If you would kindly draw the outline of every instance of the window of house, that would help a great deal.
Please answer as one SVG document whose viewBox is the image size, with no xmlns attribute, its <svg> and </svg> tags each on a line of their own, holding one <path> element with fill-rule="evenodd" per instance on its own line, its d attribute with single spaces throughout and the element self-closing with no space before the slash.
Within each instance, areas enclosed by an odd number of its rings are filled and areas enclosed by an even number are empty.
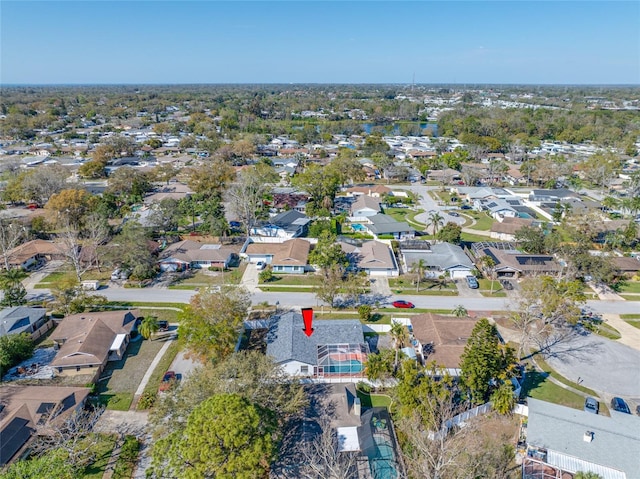
<svg viewBox="0 0 640 479">
<path fill-rule="evenodd" d="M 309 370 L 309 367 L 306 365 L 300 367 L 300 372 L 303 374 L 308 374 Z"/>
</svg>

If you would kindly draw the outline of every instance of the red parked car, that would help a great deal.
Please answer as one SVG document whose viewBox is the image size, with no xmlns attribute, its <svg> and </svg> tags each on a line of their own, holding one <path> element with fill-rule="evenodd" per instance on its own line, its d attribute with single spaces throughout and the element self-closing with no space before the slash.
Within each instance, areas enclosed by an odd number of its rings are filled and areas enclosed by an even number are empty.
<svg viewBox="0 0 640 479">
<path fill-rule="evenodd" d="M 401 300 L 396 300 L 398 301 L 395 301 L 391 304 L 396 308 L 413 308 L 416 306 L 412 303 L 407 301 Z"/>
</svg>

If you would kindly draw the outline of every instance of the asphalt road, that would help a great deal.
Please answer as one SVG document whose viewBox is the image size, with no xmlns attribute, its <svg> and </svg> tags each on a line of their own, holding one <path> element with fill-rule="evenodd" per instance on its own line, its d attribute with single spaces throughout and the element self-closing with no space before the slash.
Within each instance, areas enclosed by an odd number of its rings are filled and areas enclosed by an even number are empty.
<svg viewBox="0 0 640 479">
<path fill-rule="evenodd" d="M 564 344 L 559 344 L 552 348 L 552 353 L 546 360 L 550 366 L 563 376 L 575 382 L 579 379 L 581 385 L 602 393 L 607 401 L 613 396 L 640 398 L 640 351 L 615 341 L 611 341 L 591 333 L 583 333 L 572 338 Z"/>
<path fill-rule="evenodd" d="M 430 212 L 433 211 L 439 211 L 444 218 L 445 222 L 453 222 L 462 225 L 465 223 L 465 218 L 461 216 L 457 217 L 450 216 L 446 212 L 447 208 L 440 207 L 437 203 L 428 193 L 429 190 L 434 190 L 440 187 L 435 186 L 428 186 L 418 183 L 414 183 L 409 185 L 395 185 L 391 186 L 392 189 L 401 190 L 408 190 L 416 194 L 419 198 L 419 207 L 424 210 L 424 213 L 420 213 L 415 217 L 417 221 L 427 224 Z"/>
<path fill-rule="evenodd" d="M 436 309 L 452 309 L 461 304 L 470 311 L 502 311 L 516 307 L 516 302 L 510 298 L 497 298 L 479 297 L 402 295 L 402 299 L 415 303 L 417 308 Z M 190 298 L 197 292 L 189 290 L 172 290 L 161 288 L 149 288 L 141 289 L 109 287 L 100 290 L 94 293 L 105 296 L 112 301 L 130 301 L 159 303 L 164 302 L 189 303 Z M 254 292 L 252 296 L 254 305 L 265 301 L 273 305 L 277 301 L 284 307 L 296 308 L 303 307 L 319 307 L 322 303 L 318 301 L 313 293 L 302 293 L 288 292 L 284 293 L 268 292 Z M 587 306 L 597 313 L 610 313 L 614 314 L 637 313 L 640 309 L 640 303 L 631 301 L 615 301 L 597 300 L 587 302 Z M 375 297 L 367 295 L 362 299 L 372 304 L 379 300 L 380 306 L 389 305 L 397 297 Z M 49 291 L 45 289 L 31 290 L 28 299 L 44 298 L 49 296 Z"/>
</svg>

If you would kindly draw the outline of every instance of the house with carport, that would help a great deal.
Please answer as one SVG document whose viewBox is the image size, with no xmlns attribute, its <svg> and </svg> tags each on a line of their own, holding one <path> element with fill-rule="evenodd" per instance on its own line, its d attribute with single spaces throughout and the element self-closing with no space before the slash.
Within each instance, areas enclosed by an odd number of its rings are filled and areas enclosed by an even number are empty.
<svg viewBox="0 0 640 479">
<path fill-rule="evenodd" d="M 57 353 L 50 365 L 57 376 L 93 375 L 95 380 L 103 370 L 108 361 L 116 361 L 123 358 L 133 329 L 141 313 L 137 310 L 125 310 L 75 314 L 65 317 L 51 335 Z"/>
<path fill-rule="evenodd" d="M 231 263 L 237 260 L 241 247 L 238 245 L 224 245 L 217 243 L 205 243 L 189 240 L 184 240 L 168 246 L 159 254 L 159 259 L 158 264 L 162 272 L 173 271 L 182 271 L 190 269 L 197 269 L 214 268 L 221 269 L 228 268 Z"/>
<path fill-rule="evenodd" d="M 416 240 L 414 241 L 404 241 L 399 243 L 400 253 L 404 264 L 407 271 L 411 270 L 421 259 L 426 267 L 425 276 L 429 278 L 436 278 L 442 275 L 446 275 L 453 279 L 460 279 L 472 274 L 475 265 L 460 246 L 445 242 L 432 244 L 428 242 Z"/>
<path fill-rule="evenodd" d="M 247 242 L 243 248 L 240 254 L 252 263 L 263 262 L 271 266 L 274 273 L 279 273 L 302 274 L 308 271 L 312 271 L 312 267 L 308 263 L 308 258 L 311 245 L 309 241 L 299 238 L 295 238 L 281 243 L 259 242 Z"/>
</svg>

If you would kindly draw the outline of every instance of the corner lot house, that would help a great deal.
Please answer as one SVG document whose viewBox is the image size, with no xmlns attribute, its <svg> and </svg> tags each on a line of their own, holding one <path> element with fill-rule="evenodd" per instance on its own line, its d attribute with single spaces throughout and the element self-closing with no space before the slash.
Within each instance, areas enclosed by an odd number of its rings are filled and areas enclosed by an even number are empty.
<svg viewBox="0 0 640 479">
<path fill-rule="evenodd" d="M 570 477 L 565 473 L 574 474 L 579 471 L 597 473 L 601 478 L 614 479 L 640 479 L 640 417 L 615 412 L 611 412 L 611 418 L 534 399 L 528 397 L 527 455 L 523 461 L 522 470 L 524 479 L 543 478 Z"/>
<path fill-rule="evenodd" d="M 160 253 L 160 260 L 158 261 L 161 271 L 183 271 L 187 269 L 199 269 L 212 267 L 221 269 L 227 268 L 234 258 L 238 256 L 240 248 L 232 245 L 208 244 L 189 240 L 185 240 L 173 244 L 169 246 Z"/>
<path fill-rule="evenodd" d="M 308 264 L 308 257 L 310 249 L 310 242 L 297 238 L 280 243 L 249 243 L 244 249 L 244 254 L 252 264 L 261 261 L 272 266 L 273 271 L 279 273 L 287 273 L 302 274 L 312 269 Z"/>
<path fill-rule="evenodd" d="M 8 385 L 0 388 L 0 467 L 20 457 L 22 451 L 26 451 L 28 442 L 36 431 L 36 426 L 47 426 L 64 420 L 74 413 L 81 410 L 90 392 L 89 388 L 43 386 L 24 386 Z"/>
<path fill-rule="evenodd" d="M 319 320 L 313 322 L 314 333 L 308 338 L 303 331 L 304 325 L 301 313 L 291 312 L 282 315 L 271 324 L 267 337 L 267 352 L 283 369 L 288 375 L 307 377 L 329 382 L 333 381 L 340 382 L 340 378 L 360 378 L 364 376 L 364 366 L 369 350 L 363 334 L 362 325 L 358 320 Z"/>
<path fill-rule="evenodd" d="M 92 374 L 96 377 L 100 374 L 108 361 L 116 361 L 122 358 L 129 342 L 131 332 L 140 314 L 138 310 L 130 311 L 117 311 L 76 314 L 66 317 L 51 335 L 55 347 L 58 351 L 51 365 L 58 376 L 67 376 Z"/>
<path fill-rule="evenodd" d="M 45 308 L 34 308 L 22 306 L 17 306 L 4 309 L 0 313 L 0 337 L 13 334 L 28 333 L 33 340 L 37 339 L 53 327 L 53 321 L 47 317 Z"/>
<path fill-rule="evenodd" d="M 424 363 L 435 361 L 437 365 L 443 368 L 452 376 L 457 377 L 460 373 L 459 365 L 461 356 L 475 324 L 474 320 L 470 318 L 459 318 L 428 313 L 416 315 L 411 318 L 412 333 L 415 347 L 421 355 Z"/>
</svg>

